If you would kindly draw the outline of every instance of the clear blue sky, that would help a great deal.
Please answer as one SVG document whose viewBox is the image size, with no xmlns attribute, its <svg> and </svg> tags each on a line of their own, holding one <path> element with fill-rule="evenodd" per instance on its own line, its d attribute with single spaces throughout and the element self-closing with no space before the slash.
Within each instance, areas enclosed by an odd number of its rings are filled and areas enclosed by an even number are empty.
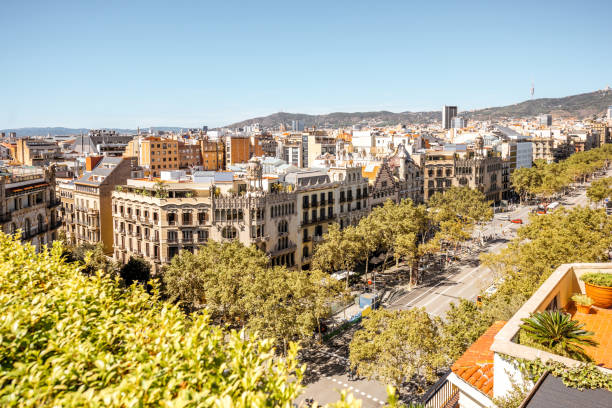
<svg viewBox="0 0 612 408">
<path fill-rule="evenodd" d="M 612 0 L 591 1 L 358 1 L 231 1 L 52 1 L 0 0 L 0 128 L 31 126 L 101 127 L 192 126 L 217 126 L 279 111 L 307 113 L 379 110 L 435 110 L 445 103 L 459 105 L 460 110 L 509 104 L 526 100 L 533 80 L 536 97 L 556 97 L 596 90 L 612 84 Z"/>
</svg>

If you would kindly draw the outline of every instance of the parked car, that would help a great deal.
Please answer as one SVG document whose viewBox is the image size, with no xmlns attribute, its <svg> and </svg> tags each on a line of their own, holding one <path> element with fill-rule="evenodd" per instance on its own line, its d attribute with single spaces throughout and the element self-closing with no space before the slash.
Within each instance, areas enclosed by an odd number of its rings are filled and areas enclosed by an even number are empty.
<svg viewBox="0 0 612 408">
<path fill-rule="evenodd" d="M 548 212 L 544 209 L 538 209 L 537 212 L 537 214 L 542 215 L 546 214 Z"/>
<path fill-rule="evenodd" d="M 503 215 L 500 215 L 499 219 L 502 220 L 510 220 L 510 215 L 506 214 L 501 214 Z"/>
<path fill-rule="evenodd" d="M 519 224 L 523 224 L 523 223 L 522 219 L 513 219 L 512 218 L 511 223 Z"/>
</svg>

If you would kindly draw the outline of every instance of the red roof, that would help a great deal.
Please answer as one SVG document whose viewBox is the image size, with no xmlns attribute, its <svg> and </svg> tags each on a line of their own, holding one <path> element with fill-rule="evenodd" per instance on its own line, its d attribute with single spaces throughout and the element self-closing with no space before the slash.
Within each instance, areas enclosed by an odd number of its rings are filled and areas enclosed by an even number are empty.
<svg viewBox="0 0 612 408">
<path fill-rule="evenodd" d="M 491 398 L 493 397 L 493 385 L 494 381 L 493 370 L 494 352 L 490 350 L 492 344 L 495 336 L 501 329 L 505 325 L 506 321 L 497 321 L 480 337 L 473 343 L 459 359 L 455 362 L 451 368 L 456 375 Z"/>
</svg>

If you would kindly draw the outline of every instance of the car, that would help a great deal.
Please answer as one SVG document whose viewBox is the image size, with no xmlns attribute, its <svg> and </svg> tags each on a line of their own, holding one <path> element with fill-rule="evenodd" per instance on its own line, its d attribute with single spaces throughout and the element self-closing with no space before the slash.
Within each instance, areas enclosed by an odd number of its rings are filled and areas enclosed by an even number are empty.
<svg viewBox="0 0 612 408">
<path fill-rule="evenodd" d="M 538 209 L 537 212 L 537 214 L 542 215 L 546 214 L 546 210 L 544 209 Z"/>
<path fill-rule="evenodd" d="M 522 219 L 513 219 L 509 221 L 512 223 L 519 224 L 523 224 L 523 223 Z"/>
<path fill-rule="evenodd" d="M 503 214 L 499 216 L 499 219 L 502 220 L 510 220 L 510 215 L 506 214 Z"/>
</svg>

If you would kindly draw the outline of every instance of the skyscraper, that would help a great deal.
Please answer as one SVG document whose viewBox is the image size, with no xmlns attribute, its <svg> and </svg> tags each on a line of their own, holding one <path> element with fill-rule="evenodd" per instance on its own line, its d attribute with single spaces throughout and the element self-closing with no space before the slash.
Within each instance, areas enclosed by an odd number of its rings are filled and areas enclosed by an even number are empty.
<svg viewBox="0 0 612 408">
<path fill-rule="evenodd" d="M 442 125 L 444 129 L 450 129 L 451 127 L 451 121 L 453 117 L 457 116 L 457 106 L 450 106 L 444 105 L 442 112 Z"/>
<path fill-rule="evenodd" d="M 543 114 L 538 117 L 540 126 L 543 126 L 548 127 L 552 126 L 552 115 L 550 114 Z"/>
</svg>

